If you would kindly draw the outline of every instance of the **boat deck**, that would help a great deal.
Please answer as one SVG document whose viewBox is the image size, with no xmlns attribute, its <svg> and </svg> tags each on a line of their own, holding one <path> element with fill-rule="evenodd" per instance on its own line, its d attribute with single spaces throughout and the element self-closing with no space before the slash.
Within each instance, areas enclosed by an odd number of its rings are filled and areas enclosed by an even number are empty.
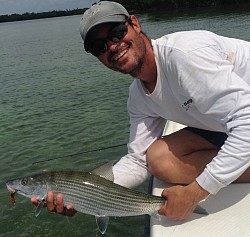
<svg viewBox="0 0 250 237">
<path fill-rule="evenodd" d="M 206 216 L 193 213 L 187 220 L 181 221 L 173 221 L 169 218 L 163 217 L 159 220 L 153 217 L 146 217 L 145 226 L 145 237 L 220 237 L 250 237 L 250 183 L 238 183 L 236 184 L 232 184 L 219 191 L 217 195 L 210 195 L 207 200 L 199 205 L 206 209 L 209 214 Z M 153 177 L 152 179 L 150 190 L 153 195 L 161 196 L 162 190 L 172 185 L 163 182 Z M 177 124 L 169 121 L 166 126 L 164 134 L 168 134 L 183 128 L 183 125 Z"/>
<path fill-rule="evenodd" d="M 150 237 L 216 237 L 250 237 L 250 184 L 236 183 L 238 184 L 232 184 L 220 190 L 218 194 L 210 197 L 199 205 L 206 209 L 209 214 L 206 216 L 193 213 L 186 221 L 173 221 L 167 218 L 163 217 L 159 221 L 153 217 L 150 217 Z M 154 178 L 152 194 L 159 196 L 164 188 L 171 186 Z"/>
</svg>

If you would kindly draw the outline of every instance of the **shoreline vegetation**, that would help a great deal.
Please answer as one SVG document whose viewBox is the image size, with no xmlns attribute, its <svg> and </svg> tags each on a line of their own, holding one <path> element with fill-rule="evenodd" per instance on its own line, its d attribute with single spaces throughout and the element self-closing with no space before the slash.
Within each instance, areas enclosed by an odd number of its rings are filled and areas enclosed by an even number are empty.
<svg viewBox="0 0 250 237">
<path fill-rule="evenodd" d="M 194 0 L 136 0 L 138 1 L 130 0 L 118 0 L 120 1 L 115 1 L 120 3 L 126 7 L 130 13 L 143 13 L 159 11 L 171 12 L 175 12 L 189 10 L 195 10 L 205 8 L 210 8 L 211 10 L 216 9 L 226 9 L 228 8 L 233 9 L 241 9 L 245 10 L 249 8 L 250 4 L 248 0 L 198 0 L 200 1 Z M 47 18 L 67 16 L 76 15 L 80 15 L 84 13 L 88 8 L 82 8 L 84 9 L 79 9 L 58 11 L 54 10 L 54 11 L 36 13 L 34 12 L 30 13 L 18 14 L 4 15 L 0 15 L 0 23 L 7 22 L 29 20 Z"/>
</svg>

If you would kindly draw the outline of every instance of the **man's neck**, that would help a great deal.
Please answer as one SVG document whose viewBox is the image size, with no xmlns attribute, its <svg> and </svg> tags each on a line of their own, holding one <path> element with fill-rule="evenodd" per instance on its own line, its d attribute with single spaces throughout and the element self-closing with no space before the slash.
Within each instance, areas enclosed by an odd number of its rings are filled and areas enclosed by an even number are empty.
<svg viewBox="0 0 250 237">
<path fill-rule="evenodd" d="M 137 79 L 141 80 L 144 85 L 149 92 L 152 93 L 154 90 L 156 85 L 157 79 L 157 70 L 153 48 L 151 42 L 151 40 L 145 37 L 144 40 L 145 41 L 147 50 L 146 53 L 144 64 L 141 71 L 140 72 L 136 77 Z"/>
</svg>

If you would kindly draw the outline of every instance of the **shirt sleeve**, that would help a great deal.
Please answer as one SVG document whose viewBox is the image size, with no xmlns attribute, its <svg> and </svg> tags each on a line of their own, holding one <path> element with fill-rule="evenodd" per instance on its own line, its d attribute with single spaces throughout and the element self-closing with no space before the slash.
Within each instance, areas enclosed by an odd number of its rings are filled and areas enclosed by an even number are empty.
<svg viewBox="0 0 250 237">
<path fill-rule="evenodd" d="M 250 165 L 250 141 L 249 137 L 250 131 L 250 87 L 243 79 L 234 72 L 234 64 L 228 60 L 225 53 L 221 52 L 216 46 L 210 46 L 187 54 L 182 58 L 181 73 L 180 83 L 184 90 L 188 92 L 194 102 L 195 107 L 201 114 L 205 114 L 212 123 L 217 123 L 221 125 L 228 135 L 228 137 L 218 154 L 206 167 L 203 173 L 197 178 L 197 182 L 206 190 L 215 195 L 220 189 L 228 185 L 238 178 Z"/>
<path fill-rule="evenodd" d="M 144 181 L 148 178 L 149 174 L 147 166 L 146 156 L 146 152 L 149 146 L 157 139 L 161 137 L 166 121 L 162 118 L 158 116 L 153 116 L 148 114 L 148 111 L 143 104 L 138 103 L 138 99 L 135 99 L 138 97 L 137 93 L 133 93 L 130 89 L 130 95 L 128 101 L 128 110 L 130 117 L 130 136 L 128 146 L 128 154 L 123 157 L 114 165 L 113 169 L 115 181 L 114 182 L 123 186 L 128 187 L 132 187 L 140 185 Z"/>
</svg>

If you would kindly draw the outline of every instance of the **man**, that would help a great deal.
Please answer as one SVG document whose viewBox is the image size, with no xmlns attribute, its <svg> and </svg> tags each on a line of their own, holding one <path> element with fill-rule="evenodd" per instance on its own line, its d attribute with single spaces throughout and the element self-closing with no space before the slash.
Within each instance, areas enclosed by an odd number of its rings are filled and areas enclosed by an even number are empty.
<svg viewBox="0 0 250 237">
<path fill-rule="evenodd" d="M 129 187 L 137 185 L 144 181 L 147 177 L 149 172 L 155 176 L 167 182 L 185 184 L 186 186 L 177 185 L 164 190 L 162 194 L 168 200 L 159 212 L 175 220 L 181 220 L 186 218 L 191 214 L 198 203 L 207 198 L 209 194 L 215 195 L 219 190 L 233 182 L 250 182 L 250 176 L 250 81 L 250 42 L 222 37 L 206 31 L 180 32 L 164 36 L 156 40 L 150 40 L 143 32 L 137 18 L 133 15 L 129 15 L 126 9 L 118 3 L 103 1 L 93 6 L 83 14 L 80 24 L 80 32 L 84 42 L 85 50 L 98 58 L 104 65 L 113 70 L 132 75 L 135 79 L 129 89 L 128 109 L 130 117 L 130 138 L 128 146 L 128 154 L 121 159 L 113 168 L 116 183 Z M 166 137 L 161 137 L 166 120 L 172 120 L 189 126 Z M 56 206 L 53 201 L 55 197 L 49 192 L 48 199 L 48 210 L 65 213 L 62 194 L 57 196 Z M 66 212 L 72 213 L 73 205 L 66 207 Z M 34 204 L 38 202 L 33 199 Z"/>
</svg>

